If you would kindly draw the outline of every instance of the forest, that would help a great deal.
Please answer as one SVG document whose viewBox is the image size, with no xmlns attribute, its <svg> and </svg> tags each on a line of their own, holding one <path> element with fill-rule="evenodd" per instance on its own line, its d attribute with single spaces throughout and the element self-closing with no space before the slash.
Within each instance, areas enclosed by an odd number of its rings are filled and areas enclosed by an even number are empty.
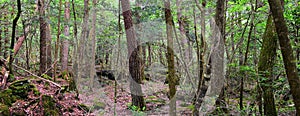
<svg viewBox="0 0 300 116">
<path fill-rule="evenodd" d="M 7 116 L 66 116 L 72 115 L 97 116 L 125 116 L 129 115 L 138 116 L 177 116 L 236 115 L 296 116 L 300 116 L 300 1 L 296 0 L 0 0 L 0 116 Z"/>
</svg>

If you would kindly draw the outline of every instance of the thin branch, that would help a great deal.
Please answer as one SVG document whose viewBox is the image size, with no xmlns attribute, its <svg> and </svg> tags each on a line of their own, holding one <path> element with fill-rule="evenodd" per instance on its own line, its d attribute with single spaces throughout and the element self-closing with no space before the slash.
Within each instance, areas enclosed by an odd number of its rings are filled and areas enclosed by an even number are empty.
<svg viewBox="0 0 300 116">
<path fill-rule="evenodd" d="M 19 66 L 15 64 L 11 64 L 17 68 L 22 70 L 37 78 L 47 82 L 51 83 L 60 88 L 62 87 L 57 83 L 54 82 L 50 80 L 48 80 L 37 75 L 27 70 L 26 69 Z M 2 58 L 0 60 L 7 62 L 8 61 Z M 50 68 L 45 72 L 46 73 Z M 55 63 L 57 62 L 56 60 Z"/>
</svg>

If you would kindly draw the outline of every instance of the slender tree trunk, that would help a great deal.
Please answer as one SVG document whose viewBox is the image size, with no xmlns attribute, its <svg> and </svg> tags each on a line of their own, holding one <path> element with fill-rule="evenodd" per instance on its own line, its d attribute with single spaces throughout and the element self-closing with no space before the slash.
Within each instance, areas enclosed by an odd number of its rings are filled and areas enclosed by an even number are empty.
<svg viewBox="0 0 300 116">
<path fill-rule="evenodd" d="M 45 4 L 44 0 L 38 0 L 38 9 L 40 14 L 39 18 L 40 24 L 40 74 L 41 74 L 45 73 L 48 68 L 50 68 L 51 62 L 51 39 L 49 33 L 50 35 L 50 29 L 49 25 L 46 20 L 45 17 L 46 17 L 45 12 Z M 46 74 L 51 75 L 51 73 L 49 72 Z"/>
<path fill-rule="evenodd" d="M 55 44 L 55 48 L 54 59 L 57 60 L 58 58 L 58 54 L 59 50 L 58 52 L 60 45 L 59 46 L 60 42 L 60 36 L 61 32 L 60 27 L 60 20 L 61 12 L 62 0 L 60 0 L 59 3 L 59 9 L 58 18 L 57 29 L 58 27 L 57 31 L 58 29 L 57 36 L 57 40 Z M 54 64 L 54 69 L 53 76 L 55 82 L 56 80 L 56 78 L 57 66 L 58 65 Z"/>
<path fill-rule="evenodd" d="M 216 17 L 215 15 L 216 25 L 217 25 L 221 35 L 220 36 L 220 43 L 218 47 L 220 49 L 219 53 L 217 53 L 215 57 L 219 57 L 218 56 L 221 58 L 217 58 L 214 62 L 213 60 L 214 58 L 213 57 L 212 62 L 216 63 L 215 62 L 219 62 L 221 63 L 216 64 L 215 67 L 212 64 L 212 68 L 219 68 L 215 70 L 222 70 L 218 73 L 220 74 L 218 78 L 224 78 L 225 74 L 224 66 L 224 62 L 225 58 L 224 59 L 225 45 L 225 0 L 218 0 L 217 2 Z M 222 85 L 222 89 L 220 95 L 219 93 L 219 98 L 217 100 L 216 105 L 220 105 L 221 107 L 225 107 L 225 103 L 224 88 Z M 217 59 L 222 60 L 221 62 L 217 60 Z"/>
<path fill-rule="evenodd" d="M 170 100 L 169 107 L 170 105 L 169 114 L 171 116 L 176 116 L 176 82 L 174 60 L 173 42 L 173 29 L 172 31 L 173 25 L 173 18 L 171 13 L 170 4 L 170 0 L 166 0 L 164 3 L 165 7 L 165 12 L 167 35 L 167 54 L 168 70 L 168 74 L 167 78 L 169 83 L 169 90 L 170 94 L 169 98 Z"/>
<path fill-rule="evenodd" d="M 283 9 L 281 5 L 279 0 L 268 0 L 273 17 L 274 23 L 275 23 L 276 31 L 278 35 L 281 51 L 283 58 L 284 65 L 291 91 L 293 97 L 293 101 L 295 105 L 296 111 L 296 115 L 300 115 L 300 91 L 299 93 L 300 87 L 300 81 L 296 65 L 296 59 L 293 53 L 292 46 L 291 48 L 290 40 L 288 37 L 288 30 L 283 14 Z"/>
<path fill-rule="evenodd" d="M 14 53 L 13 49 L 14 49 L 15 40 L 16 28 L 18 20 L 21 14 L 21 1 L 19 0 L 17 0 L 18 11 L 16 16 L 13 21 L 12 30 L 12 35 L 10 49 L 11 49 L 10 52 L 9 65 L 8 63 L 10 74 L 13 74 L 12 69 L 12 64 L 14 57 Z"/>
<path fill-rule="evenodd" d="M 62 45 L 61 58 L 61 65 L 62 71 L 68 70 L 68 60 L 69 42 L 68 40 L 70 31 L 69 30 L 70 11 L 70 4 L 67 0 L 65 3 L 65 16 L 64 14 L 65 19 L 64 32 L 64 36 L 67 38 L 63 40 L 62 43 L 63 47 Z"/>
<path fill-rule="evenodd" d="M 3 44 L 4 42 L 2 36 L 2 30 L 3 28 L 1 26 L 0 31 L 0 56 L 3 56 L 4 49 L 1 47 L 5 44 Z M 2 17 L 1 16 L 1 18 L 2 18 Z"/>
<path fill-rule="evenodd" d="M 205 30 L 206 32 L 205 23 L 205 14 L 206 10 L 205 9 L 206 5 L 206 1 L 204 0 L 203 0 L 201 4 L 203 6 L 201 7 L 199 2 L 197 1 L 199 0 L 195 0 L 197 8 L 200 10 L 201 14 L 200 27 L 201 25 L 200 45 L 196 45 L 200 47 L 200 48 L 197 49 L 203 48 L 201 50 L 197 50 L 199 59 L 199 79 L 197 92 L 195 102 L 195 109 L 199 109 L 202 102 L 203 97 L 204 97 L 208 87 L 205 83 L 204 76 L 206 70 L 205 55 L 206 51 L 206 47 Z M 199 115 L 199 111 L 197 110 L 195 110 L 194 113 L 194 115 Z"/>
<path fill-rule="evenodd" d="M 84 54 L 86 47 L 85 48 L 86 42 L 87 37 L 88 39 L 88 28 L 89 20 L 88 22 L 89 14 L 89 0 L 84 0 L 84 10 L 83 19 L 82 30 L 80 38 L 77 49 L 78 53 L 77 51 L 78 56 L 77 54 L 77 61 L 76 59 L 77 65 L 77 71 L 75 70 L 73 71 L 77 72 L 77 77 L 75 78 L 79 78 L 77 80 L 81 78 L 81 77 L 85 72 L 84 73 L 84 68 L 86 68 L 84 63 L 87 63 L 85 62 L 84 61 Z"/>
<path fill-rule="evenodd" d="M 147 44 L 148 48 L 148 66 L 150 66 L 152 62 L 152 56 L 151 43 L 148 42 Z"/>
<path fill-rule="evenodd" d="M 79 46 L 78 42 L 79 43 L 77 35 L 77 27 L 76 18 L 76 14 L 74 0 L 72 0 L 72 9 L 74 21 L 73 20 L 74 24 L 74 42 L 75 40 L 73 47 L 74 45 L 73 53 L 74 59 L 73 57 L 74 62 L 73 60 L 73 67 L 74 79 L 76 82 L 79 76 L 78 73 L 79 56 L 79 52 L 78 50 Z"/>
<path fill-rule="evenodd" d="M 4 53 L 3 54 L 4 58 L 7 58 L 9 54 L 8 49 L 9 51 L 9 43 L 8 45 L 9 41 L 8 32 L 9 34 L 8 27 L 10 27 L 6 24 L 4 28 L 4 46 L 3 44 L 4 49 Z M 8 17 L 8 15 L 5 11 L 4 16 L 4 20 L 9 20 Z"/>
<path fill-rule="evenodd" d="M 130 79 L 130 88 L 132 100 L 132 105 L 136 106 L 136 107 L 140 108 L 140 110 L 144 109 L 146 107 L 145 104 L 142 91 L 140 84 L 141 84 L 141 73 L 139 65 L 140 66 L 141 60 L 138 55 L 137 43 L 135 31 L 133 27 L 132 18 L 132 13 L 130 9 L 130 5 L 129 0 L 121 0 L 121 2 L 123 14 L 124 19 L 125 27 L 127 42 L 128 53 L 129 63 L 129 71 L 131 75 L 132 79 Z"/>
<path fill-rule="evenodd" d="M 92 19 L 92 23 L 90 35 L 91 37 L 89 41 L 91 49 L 90 67 L 89 72 L 90 70 L 89 74 L 90 78 L 90 90 L 92 90 L 94 81 L 95 71 L 95 54 L 96 38 L 96 22 L 97 12 L 96 10 L 97 0 L 93 0 L 93 4 Z"/>
</svg>

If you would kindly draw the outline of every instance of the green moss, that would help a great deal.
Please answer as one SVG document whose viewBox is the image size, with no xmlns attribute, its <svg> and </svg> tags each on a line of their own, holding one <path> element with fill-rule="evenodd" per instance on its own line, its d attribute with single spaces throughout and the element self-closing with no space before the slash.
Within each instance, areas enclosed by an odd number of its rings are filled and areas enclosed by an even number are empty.
<svg viewBox="0 0 300 116">
<path fill-rule="evenodd" d="M 104 109 L 106 106 L 106 104 L 102 102 L 95 102 L 93 106 L 93 110 L 95 110 Z"/>
<path fill-rule="evenodd" d="M 52 77 L 48 76 L 50 75 L 44 74 L 43 73 L 42 77 L 48 80 L 52 80 Z"/>
<path fill-rule="evenodd" d="M 11 106 L 16 100 L 16 96 L 14 95 L 13 94 L 11 89 L 7 89 L 0 92 L 0 101 L 5 105 Z"/>
<path fill-rule="evenodd" d="M 30 80 L 24 79 L 21 80 L 18 80 L 12 83 L 9 87 L 9 89 L 13 90 L 12 91 L 12 94 L 24 99 L 27 98 L 29 92 L 32 91 L 37 95 L 41 94 L 38 91 L 38 90 L 35 85 L 30 83 Z"/>
<path fill-rule="evenodd" d="M 56 105 L 56 103 L 52 96 L 44 95 L 42 97 L 42 102 L 44 110 L 44 115 L 47 116 L 51 115 L 56 116 L 60 115 L 61 113 L 60 114 L 60 110 Z"/>
<path fill-rule="evenodd" d="M 3 104 L 0 103 L 0 115 L 7 116 L 10 114 L 9 109 L 7 105 Z"/>
</svg>

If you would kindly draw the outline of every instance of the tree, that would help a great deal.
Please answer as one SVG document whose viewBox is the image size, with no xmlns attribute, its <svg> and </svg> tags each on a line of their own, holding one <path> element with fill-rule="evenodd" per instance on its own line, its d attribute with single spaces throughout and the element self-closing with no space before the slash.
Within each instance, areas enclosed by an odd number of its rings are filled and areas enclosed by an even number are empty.
<svg viewBox="0 0 300 116">
<path fill-rule="evenodd" d="M 137 43 L 135 31 L 133 27 L 132 18 L 132 13 L 130 9 L 130 5 L 129 0 L 121 0 L 121 4 L 123 13 L 125 29 L 126 33 L 127 45 L 129 61 L 129 71 L 131 75 L 132 79 L 130 79 L 130 88 L 132 100 L 132 105 L 137 107 L 141 109 L 139 110 L 143 110 L 145 108 L 145 104 L 144 99 L 142 95 L 142 90 L 140 85 L 138 84 L 141 84 L 141 76 L 140 63 L 142 62 L 138 52 L 139 51 L 137 48 Z"/>
<path fill-rule="evenodd" d="M 16 16 L 13 21 L 12 34 L 10 49 L 10 53 L 9 64 L 9 70 L 11 74 L 13 74 L 12 71 L 12 64 L 14 57 L 14 53 L 13 49 L 14 49 L 15 40 L 16 28 L 19 17 L 20 19 L 21 11 L 21 1 L 19 0 L 17 0 L 18 11 Z"/>
<path fill-rule="evenodd" d="M 86 42 L 85 42 L 88 37 L 88 28 L 89 20 L 88 22 L 89 14 L 89 0 L 84 0 L 84 5 L 83 22 L 82 29 L 80 37 L 79 41 L 78 39 L 77 50 L 76 48 L 77 52 L 75 58 L 75 64 L 74 69 L 75 77 L 77 80 L 81 78 L 82 75 L 86 75 L 84 69 L 85 68 L 86 68 L 84 63 L 88 63 L 83 59 L 85 58 L 84 53 L 86 48 L 85 46 Z M 73 8 L 73 13 L 75 12 Z M 74 16 L 75 18 L 75 13 Z"/>
<path fill-rule="evenodd" d="M 263 94 L 264 102 L 263 101 L 264 107 L 264 114 L 267 115 L 273 116 L 277 115 L 276 110 L 274 99 L 273 88 L 273 72 L 272 74 L 273 70 L 272 71 L 275 61 L 276 55 L 277 39 L 275 31 L 275 27 L 273 22 L 272 20 L 272 16 L 270 15 L 269 14 L 268 18 L 265 32 L 263 36 L 263 42 L 262 47 L 259 58 L 258 69 L 259 76 L 264 79 L 262 79 L 261 86 L 263 90 Z"/>
<path fill-rule="evenodd" d="M 68 54 L 69 48 L 68 50 L 69 46 L 69 40 L 68 40 L 70 32 L 69 30 L 70 30 L 69 26 L 70 14 L 70 2 L 69 2 L 66 0 L 65 3 L 65 16 L 64 14 L 65 20 L 64 33 L 65 39 L 63 40 L 61 46 L 62 44 L 61 48 L 62 46 L 61 57 L 62 71 L 68 70 Z"/>
<path fill-rule="evenodd" d="M 225 0 L 218 0 L 217 3 L 216 13 L 215 18 L 215 24 L 211 22 L 211 30 L 214 35 L 212 35 L 213 40 L 212 41 L 211 49 L 210 54 L 208 57 L 209 59 L 208 63 L 211 67 L 206 70 L 211 70 L 211 76 L 210 83 L 205 96 L 204 99 L 206 100 L 206 104 L 204 101 L 199 109 L 200 115 L 205 115 L 201 113 L 206 113 L 214 109 L 212 109 L 207 108 L 215 104 L 218 97 L 222 97 L 222 93 L 224 85 L 225 77 L 225 66 L 224 62 L 225 44 L 225 39 L 224 32 L 225 34 L 224 25 L 225 21 L 224 19 L 225 7 L 224 9 L 225 4 Z M 210 71 L 206 71 L 209 72 L 210 72 Z"/>
<path fill-rule="evenodd" d="M 215 71 L 212 72 L 216 72 L 217 75 L 216 76 L 222 80 L 220 81 L 222 81 L 225 75 L 224 65 L 225 57 L 224 55 L 225 51 L 225 0 L 218 0 L 217 3 L 216 14 L 215 18 L 217 27 L 220 32 L 220 40 L 218 40 L 219 44 L 217 47 L 218 48 L 218 52 L 216 52 L 215 57 L 212 53 L 212 63 L 213 61 L 215 65 L 212 65 L 212 68 L 215 68 Z M 225 106 L 223 102 L 225 101 L 224 92 L 224 88 L 222 85 L 222 89 L 218 99 L 216 103 L 218 105 Z M 218 70 L 220 71 L 217 71 Z"/>
<path fill-rule="evenodd" d="M 291 46 L 290 40 L 288 36 L 288 30 L 283 14 L 283 8 L 280 2 L 280 0 L 268 0 L 271 11 L 272 12 L 273 20 L 275 24 L 276 30 L 279 40 L 281 51 L 283 58 L 283 60 L 287 77 L 290 87 L 293 98 L 293 101 L 295 105 L 297 115 L 300 115 L 300 91 L 299 93 L 300 87 L 300 81 L 296 65 L 296 59 L 293 53 L 293 50 Z"/>
<path fill-rule="evenodd" d="M 38 0 L 38 9 L 39 13 L 40 31 L 40 74 L 42 74 L 46 72 L 48 68 L 50 68 L 52 60 L 51 53 L 51 39 L 50 26 L 46 20 L 45 9 L 47 5 L 45 5 L 45 1 L 43 0 Z M 51 75 L 51 73 L 49 72 L 46 74 Z"/>
<path fill-rule="evenodd" d="M 173 18 L 171 13 L 170 4 L 170 0 L 166 0 L 164 1 L 165 11 L 165 19 L 166 23 L 167 37 L 167 56 L 168 68 L 168 72 L 167 79 L 169 83 L 169 97 L 170 101 L 169 106 L 170 106 L 169 113 L 170 116 L 176 116 L 176 80 L 175 70 L 174 59 L 173 42 Z"/>
<path fill-rule="evenodd" d="M 206 68 L 205 59 L 206 47 L 205 30 L 206 32 L 205 23 L 205 13 L 206 1 L 204 0 L 202 2 L 202 6 L 201 8 L 200 4 L 198 0 L 195 0 L 196 5 L 198 9 L 199 9 L 201 13 L 201 17 L 200 21 L 201 31 L 200 40 L 199 42 L 198 38 L 196 38 L 197 50 L 197 61 L 199 66 L 198 67 L 199 72 L 198 75 L 199 79 L 198 83 L 197 92 L 194 98 L 195 100 L 194 99 L 195 108 L 198 109 L 200 106 L 202 102 L 202 98 L 204 97 L 208 87 L 205 84 L 204 77 Z M 199 110 L 194 110 L 194 115 L 198 115 L 198 111 Z M 197 27 L 195 26 L 195 34 L 197 35 L 196 31 Z M 196 19 L 195 21 L 195 25 L 196 25 Z M 202 43 L 199 45 L 200 42 Z"/>
<path fill-rule="evenodd" d="M 58 27 L 57 32 L 57 40 L 55 44 L 55 48 L 54 59 L 56 60 L 58 57 L 58 52 L 60 40 L 60 36 L 61 32 L 60 27 L 60 20 L 61 14 L 62 0 L 60 0 L 59 2 L 59 6 L 58 13 L 59 11 L 58 15 L 58 18 L 57 29 Z M 56 81 L 56 73 L 57 67 L 55 63 L 54 66 L 54 73 L 53 78 L 54 76 L 54 81 Z"/>
<path fill-rule="evenodd" d="M 92 20 L 91 27 L 92 27 L 89 36 L 90 34 L 89 41 L 89 49 L 91 49 L 90 61 L 89 68 L 90 66 L 89 72 L 90 70 L 89 74 L 90 80 L 90 88 L 92 91 L 94 81 L 94 77 L 96 73 L 95 70 L 95 53 L 96 37 L 96 23 L 97 11 L 96 7 L 97 3 L 97 0 L 94 0 L 92 1 L 93 3 Z"/>
</svg>

